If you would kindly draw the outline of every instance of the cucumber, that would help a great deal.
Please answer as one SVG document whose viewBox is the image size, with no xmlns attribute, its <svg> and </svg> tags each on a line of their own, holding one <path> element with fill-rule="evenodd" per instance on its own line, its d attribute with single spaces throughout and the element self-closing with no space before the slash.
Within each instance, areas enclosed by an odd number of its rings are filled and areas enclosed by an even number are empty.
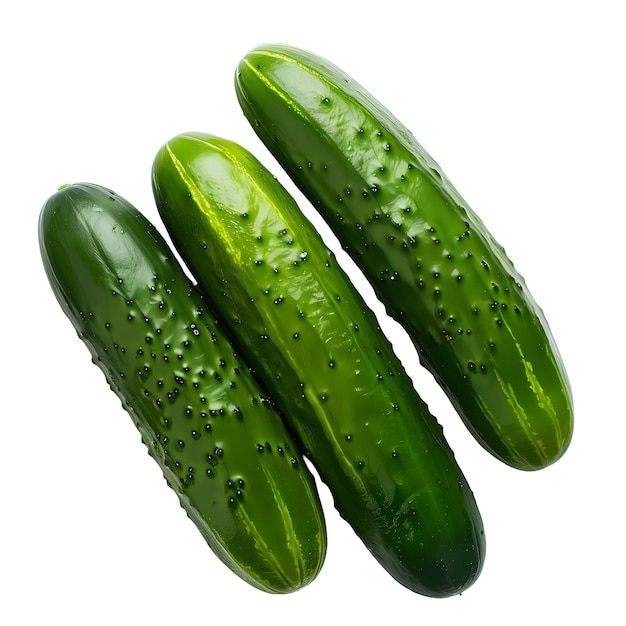
<svg viewBox="0 0 626 626">
<path fill-rule="evenodd" d="M 321 569 L 326 549 L 326 528 L 315 483 L 295 442 L 250 371 L 207 309 L 207 298 L 190 282 L 160 234 L 131 204 L 111 191 L 93 184 L 81 183 L 60 188 L 44 205 L 40 215 L 39 235 L 42 260 L 56 298 L 142 435 L 142 439 L 186 511 L 216 555 L 245 582 L 268 593 L 290 593 L 311 582 Z"/>
<path fill-rule="evenodd" d="M 410 379 L 378 325 L 377 320 L 293 198 L 249 151 L 230 141 L 200 132 L 176 136 L 161 147 L 153 162 L 153 189 L 158 210 L 175 246 L 205 292 L 216 294 L 215 312 L 263 383 L 304 451 L 331 492 L 336 508 L 384 568 L 405 587 L 426 596 L 445 597 L 463 592 L 477 579 L 482 567 L 485 549 L 483 524 L 475 500 L 437 421 L 417 394 Z"/>
<path fill-rule="evenodd" d="M 402 325 L 417 348 L 422 364 L 431 371 L 474 436 L 489 452 L 508 465 L 523 470 L 538 470 L 558 460 L 569 446 L 573 429 L 573 404 L 568 377 L 545 316 L 504 251 L 427 152 L 395 117 L 341 69 L 312 53 L 289 46 L 272 45 L 255 48 L 242 59 L 236 71 L 236 93 L 245 116 L 262 141 L 321 215 L 372 285 L 388 314 Z"/>
</svg>

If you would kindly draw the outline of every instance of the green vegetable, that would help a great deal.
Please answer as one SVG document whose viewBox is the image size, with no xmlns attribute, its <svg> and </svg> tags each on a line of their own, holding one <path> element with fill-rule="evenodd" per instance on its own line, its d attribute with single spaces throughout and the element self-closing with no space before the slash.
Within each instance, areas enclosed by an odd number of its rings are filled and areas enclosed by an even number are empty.
<svg viewBox="0 0 626 626">
<path fill-rule="evenodd" d="M 151 456 L 156 460 L 184 508 L 217 556 L 244 580 L 263 591 L 281 593 L 294 591 L 314 580 L 324 560 L 326 545 L 325 525 L 314 481 L 281 418 L 265 399 L 257 383 L 207 309 L 206 300 L 190 282 L 155 228 L 131 205 L 115 193 L 93 184 L 77 184 L 64 187 L 47 200 L 40 215 L 39 234 L 43 263 L 56 298 L 140 432 Z"/>
<path fill-rule="evenodd" d="M 244 57 L 237 70 L 236 90 L 243 112 L 262 141 L 318 210 L 371 283 L 388 313 L 403 325 L 417 347 L 422 363 L 432 372 L 477 440 L 496 457 L 517 469 L 541 469 L 560 458 L 570 443 L 573 426 L 571 391 L 565 370 L 544 315 L 506 254 L 426 151 L 397 119 L 343 71 L 318 56 L 295 48 L 277 45 L 257 48 Z"/>
<path fill-rule="evenodd" d="M 430 596 L 445 597 L 466 590 L 481 572 L 485 548 L 482 521 L 473 496 L 438 425 L 419 396 L 372 313 L 291 196 L 251 153 L 230 141 L 199 133 L 176 136 L 159 150 L 153 165 L 153 188 L 158 209 L 175 246 L 205 292 L 215 294 L 216 315 L 237 341 L 243 354 L 259 376 L 333 496 L 336 508 L 387 571 L 410 590 Z"/>
</svg>

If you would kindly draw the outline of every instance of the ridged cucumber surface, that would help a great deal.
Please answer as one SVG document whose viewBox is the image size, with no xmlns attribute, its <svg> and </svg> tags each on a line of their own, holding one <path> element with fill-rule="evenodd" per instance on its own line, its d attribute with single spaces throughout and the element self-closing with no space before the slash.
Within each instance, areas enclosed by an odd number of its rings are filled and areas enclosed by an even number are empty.
<svg viewBox="0 0 626 626">
<path fill-rule="evenodd" d="M 561 457 L 570 443 L 573 427 L 572 394 L 564 366 L 544 315 L 505 252 L 414 136 L 385 108 L 340 68 L 312 53 L 289 46 L 271 45 L 254 49 L 241 60 L 236 72 L 236 90 L 243 112 L 262 141 L 328 223 L 340 241 L 370 281 L 390 315 L 402 324 L 416 345 L 422 362 L 434 375 L 477 440 L 496 457 L 515 468 L 530 470 L 543 468 Z"/>
<path fill-rule="evenodd" d="M 151 456 L 156 460 L 181 504 L 218 557 L 240 577 L 258 589 L 275 594 L 296 591 L 313 580 L 322 566 L 326 549 L 326 528 L 314 479 L 280 417 L 264 397 L 261 388 L 207 309 L 206 300 L 188 279 L 160 234 L 137 209 L 112 191 L 93 184 L 81 183 L 63 187 L 44 204 L 39 221 L 40 246 L 45 269 L 58 301 L 139 430 Z M 133 483 L 123 485 L 124 490 L 142 488 Z"/>
<path fill-rule="evenodd" d="M 336 508 L 386 570 L 407 588 L 427 596 L 444 597 L 463 592 L 477 579 L 482 567 L 485 550 L 483 526 L 476 502 L 437 421 L 417 394 L 410 379 L 378 325 L 377 321 L 318 233 L 276 178 L 247 150 L 230 141 L 202 133 L 179 134 L 161 147 L 153 163 L 153 187 L 157 206 L 175 246 L 205 292 L 215 294 L 215 312 L 263 383 L 333 496 Z"/>
</svg>

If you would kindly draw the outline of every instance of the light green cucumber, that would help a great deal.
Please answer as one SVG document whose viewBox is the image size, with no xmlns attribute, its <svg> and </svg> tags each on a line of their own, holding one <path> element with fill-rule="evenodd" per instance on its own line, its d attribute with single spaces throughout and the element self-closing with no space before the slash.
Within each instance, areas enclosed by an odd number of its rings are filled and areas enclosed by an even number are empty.
<svg viewBox="0 0 626 626">
<path fill-rule="evenodd" d="M 386 570 L 409 590 L 439 598 L 461 593 L 477 579 L 482 567 L 485 550 L 483 524 L 475 500 L 438 423 L 417 394 L 408 375 L 378 325 L 377 320 L 321 238 L 288 193 L 251 153 L 231 141 L 198 132 L 176 136 L 160 148 L 153 165 L 153 188 L 158 209 L 177 250 L 215 306 L 215 312 L 265 386 L 333 496 L 336 508 Z"/>
</svg>

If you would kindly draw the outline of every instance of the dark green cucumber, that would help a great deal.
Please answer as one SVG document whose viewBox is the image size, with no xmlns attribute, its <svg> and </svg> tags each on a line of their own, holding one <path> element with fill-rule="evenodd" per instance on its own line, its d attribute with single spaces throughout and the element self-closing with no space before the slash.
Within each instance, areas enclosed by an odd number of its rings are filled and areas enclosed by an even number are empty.
<svg viewBox="0 0 626 626">
<path fill-rule="evenodd" d="M 303 449 L 331 491 L 337 509 L 387 571 L 410 590 L 430 596 L 444 597 L 461 592 L 472 584 L 481 570 L 485 551 L 482 521 L 474 497 L 437 423 L 415 391 L 411 381 L 379 327 L 374 316 L 313 227 L 304 216 L 290 195 L 255 157 L 236 143 L 199 133 L 176 136 L 159 150 L 153 165 L 153 188 L 158 209 L 177 249 L 204 291 L 221 294 L 214 308 L 222 325 L 228 328 L 297 437 Z"/>
<path fill-rule="evenodd" d="M 206 308 L 206 298 L 192 285 L 159 233 L 137 210 L 121 197 L 99 186 L 83 183 L 63 187 L 46 202 L 41 213 L 39 227 L 40 248 L 46 272 L 58 301 L 139 430 L 151 456 L 156 460 L 182 505 L 218 557 L 245 581 L 266 592 L 285 593 L 297 590 L 313 580 L 322 566 L 326 548 L 325 523 L 313 478 L 278 413 L 267 402 L 251 372 L 236 355 L 229 341 Z"/>
<path fill-rule="evenodd" d="M 389 314 L 403 325 L 418 349 L 422 362 L 434 375 L 477 440 L 496 457 L 514 467 L 526 470 L 540 469 L 559 459 L 568 447 L 574 429 L 571 392 L 566 372 L 546 319 L 504 251 L 424 149 L 397 119 L 341 69 L 316 55 L 292 47 L 277 45 L 253 49 L 238 65 L 235 89 L 244 114 L 262 141 L 320 213 L 370 281 Z"/>
</svg>

